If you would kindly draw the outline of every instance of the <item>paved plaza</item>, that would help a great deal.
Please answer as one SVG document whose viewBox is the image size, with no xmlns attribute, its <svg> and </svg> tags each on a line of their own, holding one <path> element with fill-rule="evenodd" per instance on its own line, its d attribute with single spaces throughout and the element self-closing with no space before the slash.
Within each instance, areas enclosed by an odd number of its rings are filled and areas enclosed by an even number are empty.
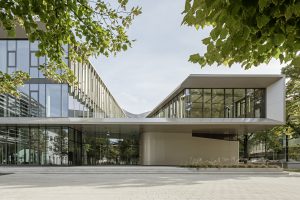
<svg viewBox="0 0 300 200">
<path fill-rule="evenodd" d="M 64 167 L 60 168 L 52 167 L 35 167 L 29 168 L 22 167 L 16 168 L 0 167 L 0 200 L 74 200 L 80 199 L 85 200 L 97 200 L 114 199 L 127 200 L 131 199 L 142 200 L 153 200 L 160 199 L 181 200 L 190 199 L 213 200 L 219 199 L 226 200 L 251 200 L 295 200 L 300 198 L 300 176 L 296 173 L 224 173 L 217 172 L 213 173 L 191 173 L 184 169 L 168 167 Z M 13 170 L 16 173 L 10 174 Z"/>
</svg>

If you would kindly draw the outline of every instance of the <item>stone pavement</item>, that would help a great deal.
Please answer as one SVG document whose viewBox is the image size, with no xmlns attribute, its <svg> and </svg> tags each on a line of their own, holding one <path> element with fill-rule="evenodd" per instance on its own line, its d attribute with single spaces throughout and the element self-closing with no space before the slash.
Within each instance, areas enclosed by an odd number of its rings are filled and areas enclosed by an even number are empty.
<svg viewBox="0 0 300 200">
<path fill-rule="evenodd" d="M 227 200 L 295 200 L 300 199 L 300 176 L 296 173 L 231 173 L 180 173 L 180 168 L 156 167 L 144 167 L 67 167 L 63 168 L 49 167 L 20 167 L 13 170 L 18 172 L 14 174 L 1 174 L 2 173 L 8 173 L 12 168 L 0 167 L 0 196 L 0 200 L 61 200 L 100 200 L 113 199 L 128 200 L 130 199 L 143 200 L 169 199 L 174 200 L 197 199 L 206 200 L 214 200 L 218 199 Z M 173 170 L 173 173 L 163 173 L 169 170 Z"/>
</svg>

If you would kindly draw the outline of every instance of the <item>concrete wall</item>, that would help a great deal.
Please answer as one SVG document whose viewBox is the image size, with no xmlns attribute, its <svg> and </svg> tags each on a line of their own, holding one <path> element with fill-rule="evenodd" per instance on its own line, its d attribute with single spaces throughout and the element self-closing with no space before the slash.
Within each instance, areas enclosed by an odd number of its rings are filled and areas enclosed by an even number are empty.
<svg viewBox="0 0 300 200">
<path fill-rule="evenodd" d="M 220 159 L 222 160 L 227 159 L 238 160 L 239 156 L 239 145 L 237 141 L 228 141 L 202 138 L 198 137 L 192 137 L 192 133 L 185 133 L 163 132 L 146 132 L 141 134 L 140 153 L 140 160 L 142 165 L 179 165 L 188 164 L 190 160 L 195 159 L 199 159 L 212 161 Z"/>
<path fill-rule="evenodd" d="M 277 81 L 271 85 L 266 88 L 266 118 L 276 120 L 285 123 L 285 80 L 286 79 L 282 78 L 278 81 Z"/>
</svg>

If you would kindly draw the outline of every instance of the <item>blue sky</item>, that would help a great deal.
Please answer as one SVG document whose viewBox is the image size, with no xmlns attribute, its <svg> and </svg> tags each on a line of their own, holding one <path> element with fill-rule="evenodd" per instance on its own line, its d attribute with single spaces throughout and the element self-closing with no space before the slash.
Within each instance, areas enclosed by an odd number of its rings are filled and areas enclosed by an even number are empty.
<svg viewBox="0 0 300 200">
<path fill-rule="evenodd" d="M 264 65 L 248 70 L 244 70 L 238 65 L 229 68 L 225 67 L 208 66 L 201 69 L 199 65 L 188 62 L 189 55 L 198 52 L 201 54 L 205 53 L 206 47 L 200 42 L 203 38 L 207 37 L 209 33 L 208 29 L 196 31 L 194 28 L 181 25 L 182 17 L 181 13 L 184 7 L 184 0 L 180 1 L 168 0 L 143 0 L 139 1 L 131 1 L 132 4 L 141 6 L 143 13 L 136 18 L 128 33 L 131 39 L 137 40 L 130 49 L 125 52 L 120 53 L 116 56 L 107 58 L 103 57 L 91 58 L 91 62 L 95 67 L 103 80 L 121 107 L 128 111 L 136 114 L 152 110 L 158 104 L 190 74 L 266 74 L 279 74 L 282 66 L 276 61 L 271 61 L 268 65 Z"/>
</svg>

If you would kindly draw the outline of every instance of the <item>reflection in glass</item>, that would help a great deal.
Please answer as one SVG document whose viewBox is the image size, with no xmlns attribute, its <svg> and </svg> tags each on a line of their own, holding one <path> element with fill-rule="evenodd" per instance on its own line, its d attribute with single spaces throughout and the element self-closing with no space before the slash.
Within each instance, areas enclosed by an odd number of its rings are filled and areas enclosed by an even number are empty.
<svg viewBox="0 0 300 200">
<path fill-rule="evenodd" d="M 233 93 L 233 89 L 225 89 L 225 109 L 224 107 L 225 111 L 225 118 L 231 118 L 233 117 L 234 109 Z"/>
<path fill-rule="evenodd" d="M 8 128 L 7 143 L 7 164 L 17 164 L 17 159 L 16 146 L 17 142 L 16 137 L 17 137 L 16 128 L 12 127 L 10 127 Z"/>
<path fill-rule="evenodd" d="M 55 165 L 61 165 L 61 143 L 60 132 L 60 128 L 47 128 L 47 130 L 46 135 L 47 133 L 46 142 L 46 164 Z"/>
<path fill-rule="evenodd" d="M 191 118 L 195 117 L 204 118 L 245 118 L 243 117 L 252 118 L 263 118 L 265 115 L 265 89 L 223 89 L 219 88 L 207 89 L 209 88 L 204 89 L 198 88 L 200 89 L 185 89 L 167 103 L 150 117 L 169 118 Z"/>
<path fill-rule="evenodd" d="M 0 164 L 8 164 L 7 161 L 8 161 L 7 156 L 7 128 L 5 127 L 0 127 Z"/>
<path fill-rule="evenodd" d="M 49 117 L 60 117 L 61 115 L 61 85 L 59 84 L 47 84 L 46 87 L 46 116 Z"/>
<path fill-rule="evenodd" d="M 245 93 L 245 89 L 234 89 L 234 99 L 235 113 L 235 117 L 239 118 L 241 117 L 245 117 L 246 100 Z"/>
<path fill-rule="evenodd" d="M 16 53 L 14 52 L 8 52 L 8 67 L 15 67 L 16 65 Z"/>
<path fill-rule="evenodd" d="M 264 90 L 260 89 L 255 89 L 254 94 L 255 101 L 254 103 L 254 107 L 255 117 L 260 118 L 266 117 L 265 116 L 265 97 Z"/>
<path fill-rule="evenodd" d="M 30 128 L 30 164 L 40 165 L 40 153 L 39 146 L 40 138 L 39 129 L 37 128 Z"/>
<path fill-rule="evenodd" d="M 2 42 L 0 39 L 0 59 L 1 57 L 0 62 L 0 71 L 5 72 L 6 72 L 7 60 L 7 42 L 2 40 Z"/>
<path fill-rule="evenodd" d="M 134 165 L 138 164 L 139 160 L 139 133 L 98 133 L 96 134 L 84 134 L 83 139 L 84 139 L 83 158 L 83 164 L 92 165 L 108 165 L 112 164 L 123 165 Z"/>
<path fill-rule="evenodd" d="M 62 87 L 62 117 L 68 117 L 68 95 L 69 97 L 68 90 L 68 86 L 67 84 L 63 84 Z"/>
<path fill-rule="evenodd" d="M 211 116 L 211 89 L 203 89 L 204 101 L 203 117 L 206 118 L 210 118 Z"/>
<path fill-rule="evenodd" d="M 254 89 L 247 89 L 246 92 L 247 92 L 247 96 L 246 99 L 247 97 L 246 106 L 247 106 L 246 109 L 246 117 L 250 118 L 254 118 L 255 117 L 254 112 Z"/>
<path fill-rule="evenodd" d="M 29 42 L 25 40 L 21 40 L 17 41 L 17 63 L 18 69 L 22 70 L 23 71 L 28 73 L 29 71 Z"/>
<path fill-rule="evenodd" d="M 191 89 L 191 106 L 190 117 L 199 118 L 203 117 L 202 116 L 203 110 L 203 90 L 201 89 Z"/>
<path fill-rule="evenodd" d="M 29 164 L 29 147 L 30 149 L 29 140 L 30 142 L 29 135 L 29 128 L 19 128 L 18 131 L 18 135 L 17 139 L 18 143 L 17 146 L 18 164 Z"/>
<path fill-rule="evenodd" d="M 30 66 L 33 67 L 38 67 L 39 66 L 38 61 L 38 57 L 36 57 L 35 53 L 37 52 L 31 52 L 30 55 Z"/>
<path fill-rule="evenodd" d="M 212 118 L 223 118 L 224 116 L 224 89 L 212 89 Z"/>
</svg>

